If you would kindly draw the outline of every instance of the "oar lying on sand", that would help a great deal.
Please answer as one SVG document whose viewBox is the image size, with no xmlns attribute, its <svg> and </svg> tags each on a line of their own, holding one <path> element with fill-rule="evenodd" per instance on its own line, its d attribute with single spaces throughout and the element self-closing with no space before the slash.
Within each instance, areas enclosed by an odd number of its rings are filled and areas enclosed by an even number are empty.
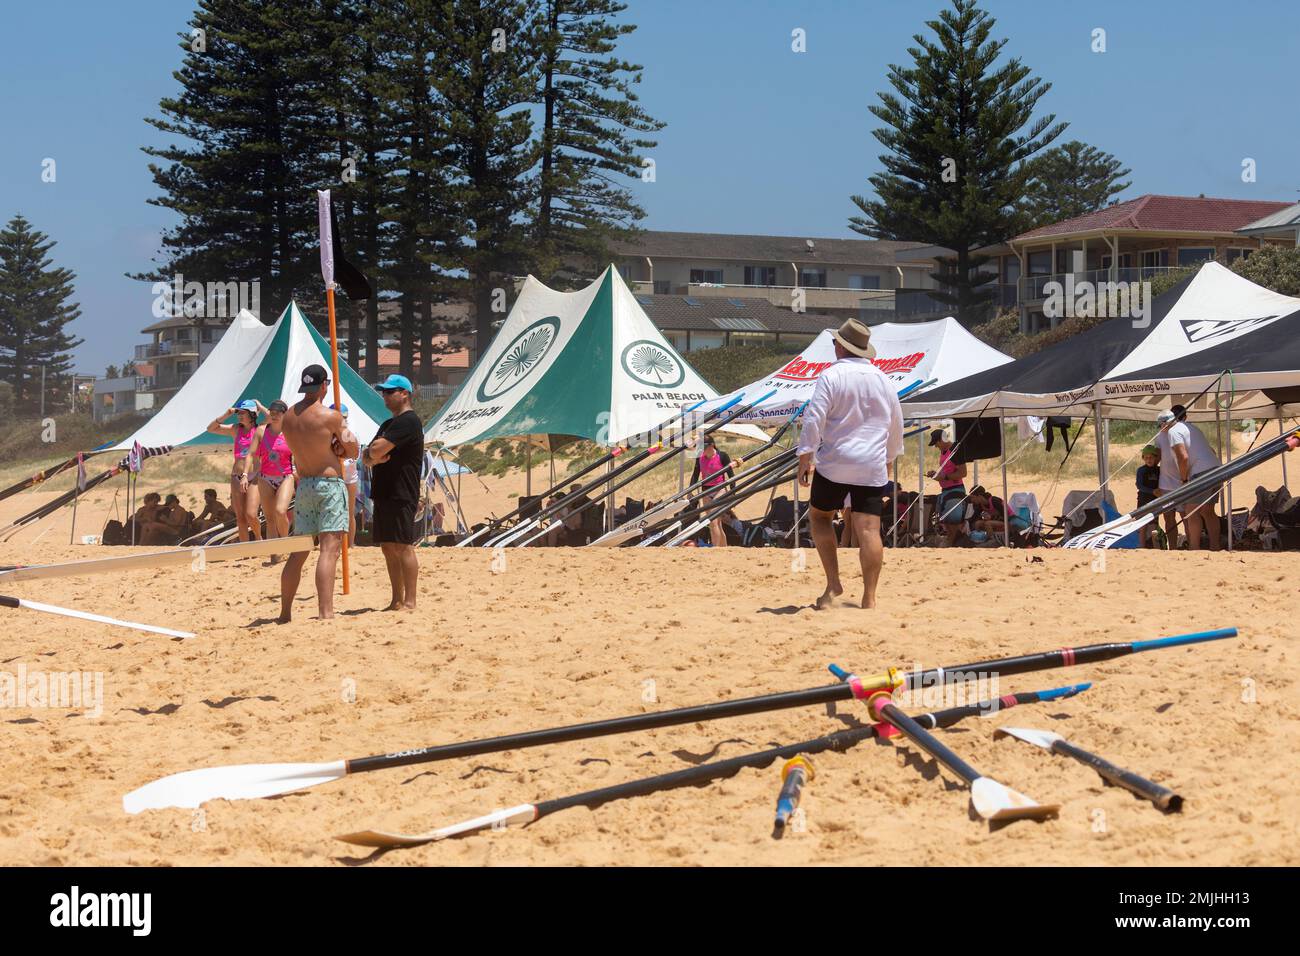
<svg viewBox="0 0 1300 956">
<path fill-rule="evenodd" d="M 1106 781 L 1130 791 L 1150 801 L 1159 809 L 1170 812 L 1180 812 L 1184 799 L 1171 790 L 1115 765 L 1066 741 L 1062 735 L 1048 731 L 1008 727 L 998 729 L 994 734 L 994 740 L 1009 736 L 1037 746 L 1049 752 L 1068 756 L 1093 769 Z"/>
<path fill-rule="evenodd" d="M 366 830 L 339 836 L 339 840 L 358 845 L 384 848 L 420 845 L 491 828 L 497 829 L 530 823 L 542 817 L 577 806 L 596 807 L 613 800 L 624 799 L 730 777 L 742 769 L 766 767 L 776 760 L 830 751 L 841 752 L 866 739 L 885 736 L 887 725 L 880 724 L 840 731 L 801 742 L 580 793 L 535 804 L 526 804 L 498 811 L 421 834 L 403 834 L 374 830 Z M 978 711 L 996 705 L 992 700 L 979 704 L 922 715 L 918 719 L 933 727 L 948 727 Z M 1077 687 L 1038 692 L 1038 700 L 1052 700 L 1070 696 L 1091 685 L 1075 685 Z"/>
<path fill-rule="evenodd" d="M 8 582 L 103 573 L 115 573 L 134 569 L 199 564 L 267 555 L 311 551 L 313 547 L 311 535 L 285 537 L 221 545 L 202 546 L 139 554 L 132 554 L 44 565 L 18 566 L 0 568 L 0 581 Z"/>
<path fill-rule="evenodd" d="M 0 595 L 0 607 L 21 608 L 75 618 L 109 625 L 155 633 L 178 638 L 194 638 L 196 634 L 158 626 L 122 620 L 87 612 L 27 600 L 10 596 Z"/>
<path fill-rule="evenodd" d="M 211 799 L 255 799 L 287 793 L 362 772 L 606 736 L 851 699 L 865 699 L 876 690 L 904 688 L 917 689 L 962 681 L 973 675 L 1002 676 L 1097 662 L 1134 653 L 1234 637 L 1235 627 L 1140 642 L 1090 645 L 935 669 L 903 672 L 895 667 L 882 674 L 821 687 L 719 702 L 373 756 L 320 763 L 249 764 L 189 770 L 160 778 L 123 796 L 126 813 L 172 807 L 194 808 Z"/>
</svg>

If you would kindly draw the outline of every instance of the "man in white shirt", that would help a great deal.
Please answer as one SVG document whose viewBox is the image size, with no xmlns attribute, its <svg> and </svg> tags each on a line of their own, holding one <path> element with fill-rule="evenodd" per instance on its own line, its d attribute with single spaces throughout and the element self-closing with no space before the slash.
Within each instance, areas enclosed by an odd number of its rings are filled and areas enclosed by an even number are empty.
<svg viewBox="0 0 1300 956">
<path fill-rule="evenodd" d="M 1186 409 L 1179 404 L 1159 416 L 1161 428 L 1154 441 L 1161 454 L 1159 488 L 1162 495 L 1176 490 L 1188 481 L 1220 465 L 1219 458 L 1199 428 L 1186 422 Z M 1208 531 L 1210 550 L 1219 551 L 1219 518 L 1215 509 L 1216 490 L 1200 493 L 1177 508 L 1185 520 L 1189 550 L 1199 550 L 1202 528 Z M 1170 533 L 1171 549 L 1175 544 Z"/>
<path fill-rule="evenodd" d="M 887 376 L 869 360 L 876 354 L 870 343 L 870 328 L 851 319 L 833 333 L 837 361 L 822 372 L 804 414 L 799 447 L 799 482 L 811 490 L 809 501 L 812 536 L 827 577 L 826 589 L 816 601 L 816 608 L 827 608 L 842 591 L 832 519 L 848 497 L 864 580 L 863 609 L 876 606 L 876 588 L 883 560 L 883 543 L 880 530 L 883 501 L 887 491 L 889 465 L 903 450 L 903 416 L 896 392 Z"/>
</svg>

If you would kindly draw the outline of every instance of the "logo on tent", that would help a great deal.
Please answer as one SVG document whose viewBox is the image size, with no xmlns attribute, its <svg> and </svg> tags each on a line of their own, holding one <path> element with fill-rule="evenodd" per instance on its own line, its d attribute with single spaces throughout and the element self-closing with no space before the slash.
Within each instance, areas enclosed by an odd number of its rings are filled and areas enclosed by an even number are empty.
<svg viewBox="0 0 1300 956">
<path fill-rule="evenodd" d="M 1199 343 L 1229 339 L 1278 319 L 1280 315 L 1274 315 L 1245 319 L 1222 319 L 1180 320 L 1180 324 L 1188 341 L 1192 343 Z"/>
<path fill-rule="evenodd" d="M 621 361 L 624 371 L 637 382 L 655 388 L 673 388 L 681 384 L 685 377 L 685 368 L 677 358 L 661 346 L 649 340 L 639 340 L 631 343 L 623 351 Z"/>
<path fill-rule="evenodd" d="M 559 317 L 551 316 L 534 322 L 518 334 L 509 344 L 485 375 L 478 388 L 478 399 L 483 402 L 494 400 L 523 381 L 539 366 L 558 338 Z"/>
<path fill-rule="evenodd" d="M 909 373 L 913 371 L 925 357 L 926 353 L 922 351 L 896 358 L 874 358 L 869 360 L 886 375 L 895 375 Z"/>
<path fill-rule="evenodd" d="M 808 362 L 801 358 L 795 358 L 773 376 L 774 378 L 795 381 L 809 381 L 817 378 L 824 369 L 830 366 L 834 362 Z"/>
</svg>

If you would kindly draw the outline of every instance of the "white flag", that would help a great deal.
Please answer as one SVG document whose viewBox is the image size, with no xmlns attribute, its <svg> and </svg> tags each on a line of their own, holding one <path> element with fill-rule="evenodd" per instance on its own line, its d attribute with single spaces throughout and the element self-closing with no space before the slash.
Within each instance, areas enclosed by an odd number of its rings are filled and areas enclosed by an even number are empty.
<svg viewBox="0 0 1300 956">
<path fill-rule="evenodd" d="M 318 212 L 320 239 L 320 254 L 322 275 L 327 290 L 334 287 L 334 259 L 330 209 L 331 199 L 329 190 L 318 190 Z"/>
</svg>

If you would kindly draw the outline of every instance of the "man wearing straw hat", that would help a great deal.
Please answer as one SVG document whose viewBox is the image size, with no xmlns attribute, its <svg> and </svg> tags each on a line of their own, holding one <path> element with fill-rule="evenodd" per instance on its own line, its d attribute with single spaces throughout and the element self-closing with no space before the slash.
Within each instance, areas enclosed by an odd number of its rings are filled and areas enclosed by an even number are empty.
<svg viewBox="0 0 1300 956">
<path fill-rule="evenodd" d="M 870 343 L 870 328 L 855 320 L 848 320 L 834 333 L 836 361 L 822 372 L 805 412 L 799 446 L 799 482 L 810 487 L 810 523 L 813 538 L 826 575 L 826 588 L 815 604 L 818 609 L 826 608 L 844 591 L 839 576 L 837 545 L 831 521 L 848 496 L 864 581 L 862 608 L 875 607 L 877 584 L 884 556 L 880 525 L 890 463 L 903 451 L 903 416 L 896 392 L 887 376 L 869 360 L 876 354 Z"/>
</svg>

